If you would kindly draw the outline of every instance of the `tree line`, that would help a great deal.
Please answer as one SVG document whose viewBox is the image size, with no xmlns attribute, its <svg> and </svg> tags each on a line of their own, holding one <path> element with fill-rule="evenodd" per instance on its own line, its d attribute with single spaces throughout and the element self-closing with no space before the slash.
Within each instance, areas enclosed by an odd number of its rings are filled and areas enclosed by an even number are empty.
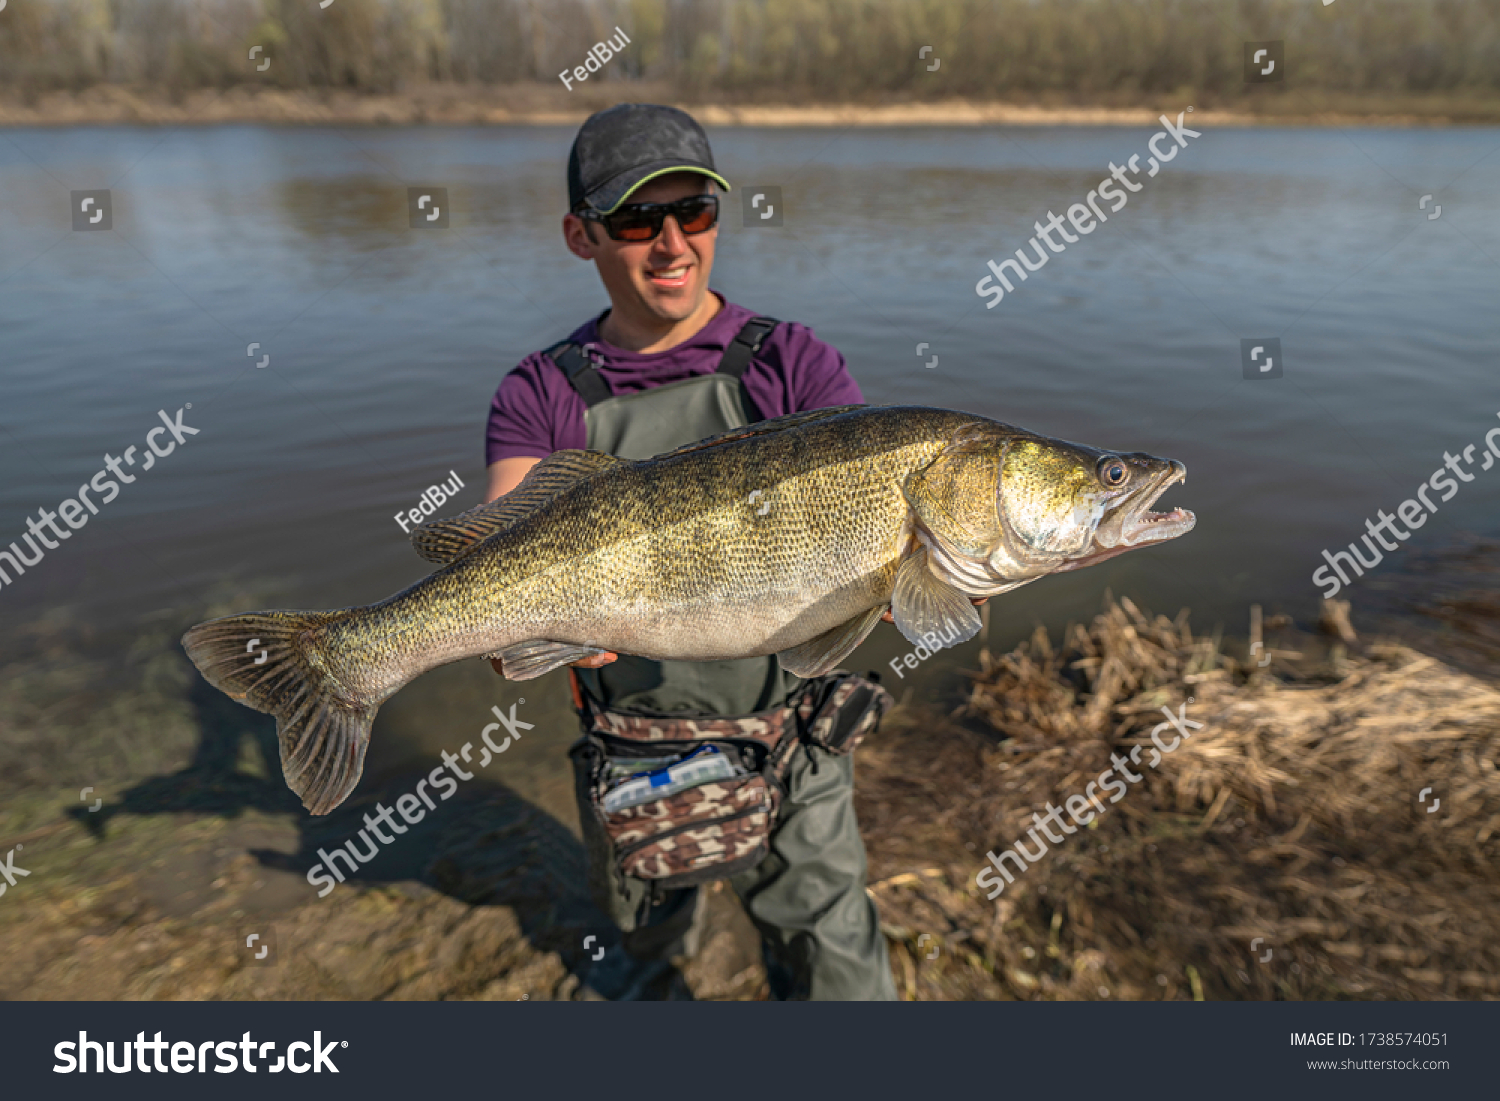
<svg viewBox="0 0 1500 1101">
<path fill-rule="evenodd" d="M 315 0 L 11 0 L 0 16 L 0 85 L 26 94 L 112 83 L 185 91 L 254 82 L 292 88 L 395 92 L 419 83 L 485 84 L 552 83 L 619 25 L 631 44 L 607 65 L 602 80 L 661 82 L 688 99 L 781 103 L 965 97 L 978 99 L 1057 98 L 1110 102 L 1173 94 L 1240 95 L 1245 41 L 1284 40 L 1289 87 L 1333 93 L 1400 95 L 1440 93 L 1486 98 L 1500 90 L 1500 0 L 1366 0 L 1321 4 L 1313 0 L 332 0 L 325 9 Z"/>
</svg>

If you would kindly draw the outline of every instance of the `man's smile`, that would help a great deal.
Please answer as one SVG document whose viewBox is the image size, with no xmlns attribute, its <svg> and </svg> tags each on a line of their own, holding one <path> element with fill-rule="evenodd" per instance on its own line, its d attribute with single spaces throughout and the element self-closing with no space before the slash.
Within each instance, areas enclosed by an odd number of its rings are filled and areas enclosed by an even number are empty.
<svg viewBox="0 0 1500 1101">
<path fill-rule="evenodd" d="M 688 281 L 690 265 L 684 263 L 680 263 L 672 267 L 656 269 L 647 269 L 646 275 L 649 282 L 654 286 L 666 289 L 675 289 L 685 287 Z"/>
</svg>

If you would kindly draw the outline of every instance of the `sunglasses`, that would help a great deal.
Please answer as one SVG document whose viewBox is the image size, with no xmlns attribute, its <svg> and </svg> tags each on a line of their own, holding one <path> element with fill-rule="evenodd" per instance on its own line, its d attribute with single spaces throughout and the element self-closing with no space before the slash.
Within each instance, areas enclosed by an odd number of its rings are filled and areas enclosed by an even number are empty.
<svg viewBox="0 0 1500 1101">
<path fill-rule="evenodd" d="M 716 225 L 719 213 L 719 204 L 717 195 L 698 195 L 667 203 L 647 203 L 626 205 L 609 214 L 602 214 L 592 211 L 579 211 L 579 217 L 601 223 L 611 239 L 619 241 L 642 242 L 654 240 L 661 232 L 665 218 L 672 215 L 685 235 L 696 235 L 707 231 Z"/>
</svg>

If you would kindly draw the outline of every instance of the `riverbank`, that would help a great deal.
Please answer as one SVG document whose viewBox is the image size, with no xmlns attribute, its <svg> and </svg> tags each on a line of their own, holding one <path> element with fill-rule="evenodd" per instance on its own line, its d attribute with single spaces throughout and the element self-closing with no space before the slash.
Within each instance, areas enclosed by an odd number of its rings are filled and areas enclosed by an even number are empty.
<svg viewBox="0 0 1500 1101">
<path fill-rule="evenodd" d="M 331 90 L 309 91 L 247 85 L 175 95 L 161 89 L 100 85 L 76 92 L 56 92 L 25 96 L 0 91 L 0 127 L 111 125 L 219 125 L 238 124 L 371 126 L 392 125 L 576 125 L 594 111 L 619 101 L 678 102 L 667 85 L 622 82 L 568 91 L 546 85 L 480 85 L 430 84 L 392 95 Z M 1193 103 L 1196 120 L 1208 127 L 1285 126 L 1349 127 L 1479 125 L 1500 124 L 1500 99 L 1427 96 L 1248 95 L 1218 104 L 1184 91 L 1179 97 L 1148 103 L 990 102 L 954 99 L 940 101 L 803 104 L 745 103 L 681 103 L 705 125 L 778 127 L 1081 126 L 1149 126 L 1164 112 L 1176 113 Z"/>
<path fill-rule="evenodd" d="M 857 806 L 898 989 L 906 999 L 1251 999 L 1490 998 L 1500 996 L 1500 936 L 1490 918 L 1500 902 L 1500 685 L 1395 642 L 1355 636 L 1343 620 L 1322 634 L 1270 617 L 1260 640 L 1195 635 L 1186 618 L 1151 617 L 1123 599 L 1055 641 L 1043 631 L 1003 656 L 983 651 L 960 706 L 945 715 L 903 700 L 859 756 Z M 388 792 L 367 792 L 326 819 L 307 819 L 282 784 L 261 730 L 221 762 L 185 757 L 134 785 L 101 786 L 95 812 L 69 791 L 22 790 L 0 807 L 0 844 L 27 870 L 0 906 L 0 930 L 15 963 L 0 978 L 0 999 L 573 999 L 589 966 L 588 937 L 611 940 L 608 924 L 586 898 L 582 850 L 572 829 L 500 785 L 467 789 L 443 818 L 322 899 L 303 880 L 319 846 L 337 845 Z M 729 890 L 710 887 L 704 945 L 675 988 L 706 1000 L 766 997 L 755 934 Z M 1038 846 L 1032 815 L 1085 793 L 1116 753 L 1139 773 L 1092 823 Z M 991 899 L 975 874 L 1018 839 L 1041 854 Z M 1493 633 L 1494 604 L 1443 598 L 1445 626 Z M 163 668 L 147 680 L 173 695 L 183 685 Z M 274 947 L 263 961 L 244 946 L 252 931 Z M 1178 714 L 1192 737 L 1179 740 L 1162 709 Z M 21 699 L 26 684 L 0 684 L 7 698 Z M 226 703 L 225 720 L 247 720 Z"/>
<path fill-rule="evenodd" d="M 909 999 L 1486 999 L 1500 996 L 1500 935 L 1490 917 L 1500 900 L 1500 771 L 1500 694 L 1493 677 L 1478 678 L 1401 644 L 1352 634 L 1314 634 L 1271 620 L 1259 645 L 1194 634 L 1186 618 L 1149 617 L 1124 599 L 1056 644 L 1043 632 L 1005 656 L 983 654 L 970 696 L 948 719 L 905 729 L 877 745 L 865 759 L 859 815 L 870 842 L 871 873 L 901 985 Z M 1097 792 L 1105 813 L 1094 814 L 1087 800 Z"/>
</svg>

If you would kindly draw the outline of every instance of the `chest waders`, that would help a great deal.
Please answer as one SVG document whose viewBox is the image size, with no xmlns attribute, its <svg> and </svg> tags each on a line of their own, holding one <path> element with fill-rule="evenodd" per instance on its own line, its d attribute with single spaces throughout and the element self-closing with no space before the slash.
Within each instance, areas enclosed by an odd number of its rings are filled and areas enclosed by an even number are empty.
<svg viewBox="0 0 1500 1101">
<path fill-rule="evenodd" d="M 715 372 L 622 396 L 614 396 L 579 345 L 565 341 L 546 351 L 585 403 L 586 447 L 627 459 L 645 459 L 764 418 L 743 385 L 743 373 L 778 320 L 759 316 L 747 322 L 728 346 Z M 623 654 L 614 663 L 596 670 L 572 669 L 576 681 L 595 703 L 613 710 L 686 715 L 744 715 L 780 705 L 803 681 L 780 668 L 775 656 L 708 662 L 660 662 Z"/>
<path fill-rule="evenodd" d="M 696 885 L 727 878 L 759 931 L 771 991 L 774 998 L 895 999 L 889 963 L 873 900 L 866 892 L 866 859 L 853 809 L 853 751 L 894 701 L 878 684 L 844 671 L 808 682 L 783 671 L 774 656 L 715 662 L 658 662 L 624 654 L 598 670 L 569 669 L 584 734 L 571 749 L 591 896 L 623 931 L 621 945 L 589 970 L 588 988 L 598 997 L 633 998 L 670 972 L 671 960 L 696 954 L 704 896 Z M 644 459 L 763 418 L 743 386 L 742 375 L 777 321 L 759 316 L 746 323 L 727 348 L 715 372 L 616 398 L 578 345 L 565 342 L 547 351 L 586 404 L 587 447 L 630 459 Z M 657 797 L 648 802 L 607 811 L 604 801 L 622 777 L 706 747 L 737 764 L 736 775 Z"/>
</svg>

